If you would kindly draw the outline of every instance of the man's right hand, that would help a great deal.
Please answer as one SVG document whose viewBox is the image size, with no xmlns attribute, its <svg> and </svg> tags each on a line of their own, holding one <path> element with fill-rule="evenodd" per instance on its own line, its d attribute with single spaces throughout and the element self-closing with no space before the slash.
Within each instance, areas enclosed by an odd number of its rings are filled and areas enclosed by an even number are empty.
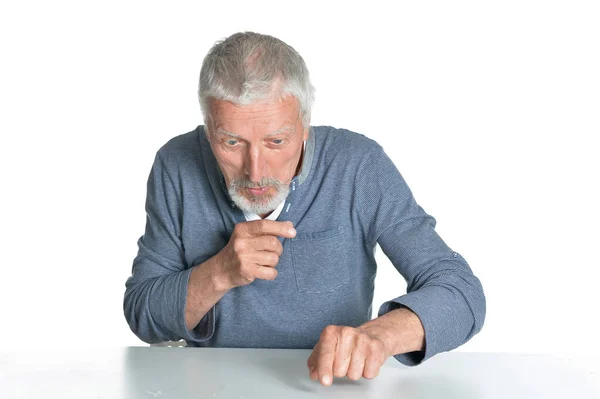
<svg viewBox="0 0 600 399">
<path fill-rule="evenodd" d="M 195 266 L 192 270 L 188 283 L 185 312 L 186 326 L 189 331 L 195 328 L 207 312 L 231 289 L 235 287 L 249 284 L 256 279 L 274 280 L 277 275 L 276 267 L 283 250 L 282 246 L 277 237 L 295 238 L 295 231 L 291 222 L 280 222 L 264 219 L 255 221 L 243 222 L 236 225 L 228 243 L 221 251 L 203 263 Z"/>
<path fill-rule="evenodd" d="M 255 279 L 274 280 L 278 273 L 276 269 L 283 247 L 277 237 L 293 238 L 296 234 L 293 224 L 289 221 L 281 222 L 265 219 L 236 224 L 228 244 L 216 255 L 222 289 L 227 290 L 252 283 Z"/>
</svg>

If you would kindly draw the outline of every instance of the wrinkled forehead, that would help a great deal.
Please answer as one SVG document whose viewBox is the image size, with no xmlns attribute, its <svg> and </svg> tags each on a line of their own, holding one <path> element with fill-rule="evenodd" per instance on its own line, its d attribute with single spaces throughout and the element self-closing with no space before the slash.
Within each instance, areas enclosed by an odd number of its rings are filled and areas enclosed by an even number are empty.
<svg viewBox="0 0 600 399">
<path fill-rule="evenodd" d="M 279 129 L 285 125 L 294 125 L 301 123 L 301 119 L 298 102 L 294 96 L 290 95 L 281 99 L 271 99 L 259 100 L 245 105 L 235 104 L 229 101 L 212 99 L 209 116 L 212 130 L 221 127 L 227 130 L 229 125 L 266 125 L 267 127 Z"/>
</svg>

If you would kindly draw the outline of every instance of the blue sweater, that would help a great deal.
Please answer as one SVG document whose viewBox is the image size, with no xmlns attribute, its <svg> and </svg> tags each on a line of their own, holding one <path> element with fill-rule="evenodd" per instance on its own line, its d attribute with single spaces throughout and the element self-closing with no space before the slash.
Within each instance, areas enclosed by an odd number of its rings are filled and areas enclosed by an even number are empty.
<svg viewBox="0 0 600 399">
<path fill-rule="evenodd" d="M 189 330 L 184 326 L 187 285 L 192 267 L 204 262 L 219 252 L 228 242 L 235 225 L 245 221 L 243 212 L 232 203 L 203 127 L 199 126 L 193 131 L 173 138 L 158 151 L 148 180 L 146 206 L 147 218 L 145 232 L 138 242 L 139 251 L 133 263 L 132 274 L 125 284 L 124 312 L 131 329 L 139 338 L 148 343 L 185 339 L 189 346 L 273 348 L 313 348 L 327 324 L 358 326 L 371 319 L 374 284 L 377 267 L 373 253 L 377 242 L 407 283 L 407 293 L 391 299 L 380 307 L 379 315 L 400 307 L 407 307 L 417 314 L 425 328 L 426 351 L 394 356 L 403 364 L 416 365 L 440 352 L 452 350 L 467 341 L 482 328 L 485 315 L 485 299 L 481 285 L 462 256 L 448 247 L 434 230 L 436 221 L 417 204 L 406 182 L 380 145 L 362 135 L 346 130 L 323 126 L 311 127 L 300 174 L 292 179 L 288 197 L 278 221 L 292 221 L 298 233 L 294 239 L 280 239 L 284 248 L 277 267 L 278 275 L 274 281 L 256 280 L 251 284 L 230 290 L 204 317 L 196 328 Z"/>
</svg>

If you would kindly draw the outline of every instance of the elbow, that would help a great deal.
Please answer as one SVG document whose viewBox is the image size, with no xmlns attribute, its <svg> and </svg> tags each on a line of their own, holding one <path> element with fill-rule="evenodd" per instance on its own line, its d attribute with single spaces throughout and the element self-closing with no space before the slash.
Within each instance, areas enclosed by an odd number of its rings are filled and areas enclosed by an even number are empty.
<svg viewBox="0 0 600 399">
<path fill-rule="evenodd" d="M 486 298 L 481 283 L 477 277 L 472 276 L 470 280 L 471 280 L 466 289 L 463 289 L 461 293 L 472 316 L 472 326 L 466 337 L 465 342 L 471 339 L 471 338 L 482 330 L 485 321 L 486 313 Z"/>
<path fill-rule="evenodd" d="M 456 271 L 449 273 L 441 273 L 432 279 L 433 284 L 445 290 L 454 303 L 456 311 L 454 315 L 456 320 L 460 320 L 463 327 L 459 329 L 463 332 L 456 338 L 464 344 L 482 330 L 486 316 L 486 299 L 483 287 L 480 281 L 472 272 Z"/>
<path fill-rule="evenodd" d="M 486 302 L 486 298 L 481 283 L 477 279 L 478 285 L 476 296 L 476 311 L 474 315 L 475 321 L 475 330 L 474 334 L 480 332 L 483 327 L 485 320 L 487 308 Z"/>
<path fill-rule="evenodd" d="M 458 262 L 464 267 L 456 268 L 454 273 L 452 273 L 448 277 L 448 287 L 456 293 L 458 298 L 462 298 L 464 305 L 465 315 L 470 313 L 471 317 L 471 328 L 467 330 L 467 334 L 464 341 L 465 343 L 482 330 L 485 321 L 486 313 L 486 299 L 482 284 L 478 277 L 472 271 L 462 256 Z"/>
<path fill-rule="evenodd" d="M 141 294 L 128 287 L 124 296 L 123 309 L 125 318 L 132 332 L 141 340 L 146 343 L 151 344 L 157 343 L 165 341 L 158 334 L 152 323 L 151 318 L 146 302 Z"/>
</svg>

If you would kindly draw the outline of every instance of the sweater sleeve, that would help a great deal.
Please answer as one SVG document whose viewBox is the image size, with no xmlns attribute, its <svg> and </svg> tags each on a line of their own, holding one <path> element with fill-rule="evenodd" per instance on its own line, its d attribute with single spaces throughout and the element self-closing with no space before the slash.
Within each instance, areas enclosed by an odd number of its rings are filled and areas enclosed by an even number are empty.
<svg viewBox="0 0 600 399">
<path fill-rule="evenodd" d="M 124 297 L 124 313 L 131 330 L 142 340 L 148 343 L 155 343 L 163 341 L 176 341 L 182 339 L 189 341 L 202 341 L 210 339 L 214 331 L 214 307 L 208 312 L 194 330 L 187 330 L 185 322 L 185 309 L 187 293 L 187 287 L 192 266 L 186 264 L 181 237 L 182 207 L 180 195 L 160 156 L 160 150 L 156 156 L 147 183 L 147 194 L 145 207 L 147 215 L 145 233 L 138 241 L 138 252 L 133 262 L 132 274 L 126 282 L 126 289 Z"/>
<path fill-rule="evenodd" d="M 415 366 L 438 353 L 454 349 L 466 342 L 482 329 L 485 317 L 486 303 L 481 283 L 462 256 L 448 247 L 435 230 L 436 220 L 425 212 L 416 202 L 409 188 L 398 170 L 380 146 L 363 163 L 357 179 L 359 202 L 369 243 L 373 247 L 377 242 L 407 283 L 407 293 L 384 303 L 379 309 L 378 316 L 400 307 L 409 308 L 419 317 L 425 331 L 425 351 L 394 355 L 397 360 L 408 366 Z"/>
</svg>

